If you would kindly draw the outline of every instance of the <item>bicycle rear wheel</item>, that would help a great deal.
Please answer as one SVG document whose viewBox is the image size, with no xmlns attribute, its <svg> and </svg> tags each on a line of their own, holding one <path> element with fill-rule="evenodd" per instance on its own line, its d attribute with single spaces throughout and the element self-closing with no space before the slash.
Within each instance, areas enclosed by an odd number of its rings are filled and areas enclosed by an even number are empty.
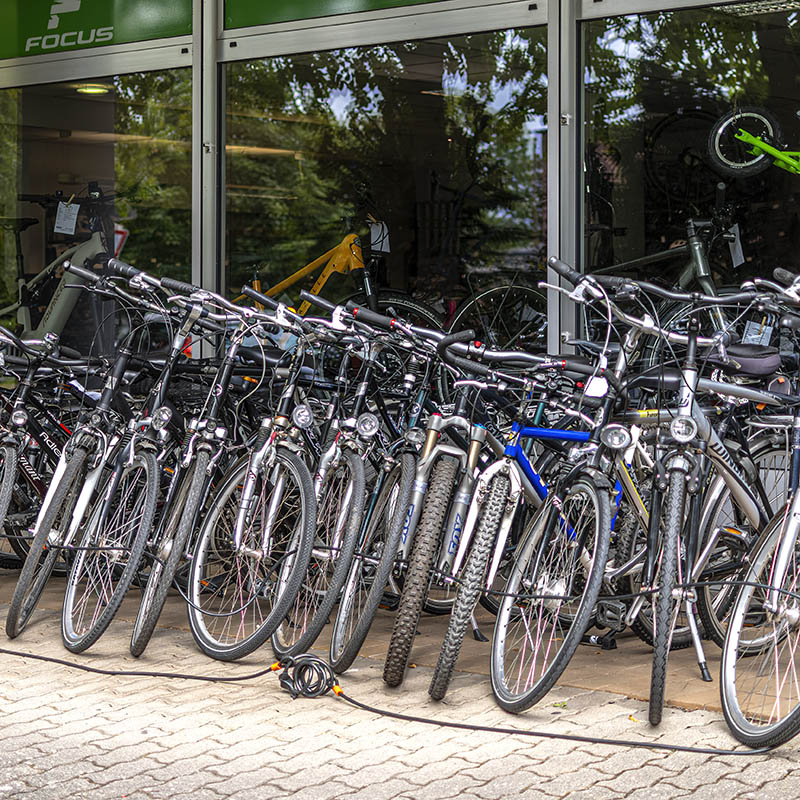
<svg viewBox="0 0 800 800">
<path fill-rule="evenodd" d="M 767 599 L 766 588 L 774 585 L 773 577 L 776 557 L 788 517 L 779 511 L 766 528 L 752 554 L 749 568 L 735 600 L 723 649 L 721 669 L 721 700 L 726 721 L 737 740 L 751 747 L 777 746 L 787 741 L 800 731 L 800 680 L 798 676 L 797 661 L 800 643 L 800 549 L 796 540 L 780 587 L 777 612 L 770 611 L 765 604 Z"/>
<path fill-rule="evenodd" d="M 601 586 L 610 540 L 610 512 L 608 491 L 597 483 L 589 472 L 570 477 L 570 486 L 557 509 L 555 492 L 551 492 L 531 522 L 527 534 L 523 536 L 497 616 L 492 644 L 490 678 L 495 699 L 504 710 L 516 713 L 526 710 L 543 698 L 566 668 L 589 624 Z"/>
</svg>

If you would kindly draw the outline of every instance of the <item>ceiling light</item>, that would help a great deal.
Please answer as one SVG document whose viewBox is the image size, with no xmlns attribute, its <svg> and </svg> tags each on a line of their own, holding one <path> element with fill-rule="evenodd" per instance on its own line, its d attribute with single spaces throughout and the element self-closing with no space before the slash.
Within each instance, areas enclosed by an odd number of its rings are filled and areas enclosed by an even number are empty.
<svg viewBox="0 0 800 800">
<path fill-rule="evenodd" d="M 98 83 L 85 83 L 76 85 L 76 92 L 89 95 L 100 95 L 109 93 L 111 91 L 112 87 L 106 84 Z"/>
</svg>

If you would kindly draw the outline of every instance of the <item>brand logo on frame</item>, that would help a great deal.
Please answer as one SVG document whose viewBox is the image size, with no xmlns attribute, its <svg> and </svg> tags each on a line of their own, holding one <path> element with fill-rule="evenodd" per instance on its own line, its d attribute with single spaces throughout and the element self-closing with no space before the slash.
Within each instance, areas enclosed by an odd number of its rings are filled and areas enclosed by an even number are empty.
<svg viewBox="0 0 800 800">
<path fill-rule="evenodd" d="M 84 30 L 71 30 L 60 33 L 56 32 L 30 37 L 26 40 L 25 48 L 26 53 L 59 49 L 64 49 L 92 44 L 112 41 L 114 31 L 113 26 Z M 82 0 L 56 0 L 51 6 L 46 30 L 54 30 L 58 28 L 61 22 L 61 15 L 80 11 Z"/>
</svg>

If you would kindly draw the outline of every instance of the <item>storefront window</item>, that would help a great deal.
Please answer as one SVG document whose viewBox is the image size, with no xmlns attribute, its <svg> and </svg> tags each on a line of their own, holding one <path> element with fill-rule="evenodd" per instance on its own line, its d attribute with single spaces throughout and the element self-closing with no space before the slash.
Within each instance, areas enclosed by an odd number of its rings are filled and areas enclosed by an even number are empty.
<svg viewBox="0 0 800 800">
<path fill-rule="evenodd" d="M 190 277 L 191 223 L 191 71 L 185 68 L 63 83 L 47 84 L 0 91 L 0 259 L 2 268 L 0 288 L 3 321 L 36 330 L 60 276 L 60 269 L 30 291 L 23 290 L 31 316 L 29 325 L 13 306 L 20 296 L 19 279 L 28 282 L 69 249 L 99 232 L 104 247 L 129 262 L 154 273 L 186 279 Z M 84 350 L 92 344 L 81 337 L 96 327 L 98 310 L 83 297 L 64 332 L 63 341 Z"/>
<path fill-rule="evenodd" d="M 800 4 L 755 2 L 590 21 L 584 24 L 584 165 L 585 185 L 583 266 L 588 270 L 607 267 L 678 245 L 687 238 L 687 219 L 723 218 L 726 205 L 739 228 L 742 253 L 738 258 L 730 242 L 718 235 L 710 254 L 716 284 L 736 284 L 757 273 L 766 275 L 777 265 L 800 269 L 800 178 L 774 167 L 753 176 L 733 177 L 718 169 L 709 154 L 708 139 L 715 121 L 733 108 L 762 106 L 779 119 L 790 150 L 796 150 L 800 135 L 796 113 L 800 105 L 800 87 L 796 79 L 800 65 Z M 670 277 L 669 265 L 637 270 L 642 277 Z"/>
<path fill-rule="evenodd" d="M 271 286 L 338 243 L 348 233 L 356 233 L 365 249 L 381 258 L 380 285 L 414 292 L 444 309 L 455 307 L 477 272 L 499 281 L 503 272 L 525 272 L 534 283 L 545 256 L 545 183 L 546 33 L 544 28 L 530 28 L 233 63 L 226 67 L 226 267 L 232 292 L 256 271 Z M 345 280 L 325 288 L 329 297 L 352 293 L 356 287 Z"/>
</svg>

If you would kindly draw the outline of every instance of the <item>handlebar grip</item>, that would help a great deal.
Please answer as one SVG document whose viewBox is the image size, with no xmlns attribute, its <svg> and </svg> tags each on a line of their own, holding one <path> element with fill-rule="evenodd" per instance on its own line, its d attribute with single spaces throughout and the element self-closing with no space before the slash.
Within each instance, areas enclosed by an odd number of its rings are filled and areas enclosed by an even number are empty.
<svg viewBox="0 0 800 800">
<path fill-rule="evenodd" d="M 715 187 L 715 210 L 718 212 L 722 210 L 725 204 L 725 200 L 726 184 L 720 180 Z"/>
<path fill-rule="evenodd" d="M 160 283 L 163 288 L 183 294 L 191 294 L 194 292 L 200 290 L 195 285 L 167 277 L 160 278 Z"/>
<path fill-rule="evenodd" d="M 447 356 L 446 351 L 452 344 L 464 342 L 470 342 L 474 340 L 476 332 L 472 329 L 465 329 L 465 330 L 450 334 L 445 335 L 437 344 L 436 349 L 440 357 L 447 361 Z"/>
<path fill-rule="evenodd" d="M 575 270 L 567 264 L 554 256 L 548 259 L 548 265 L 561 276 L 565 278 L 574 285 L 578 284 L 586 277 Z"/>
<path fill-rule="evenodd" d="M 352 301 L 348 301 L 347 306 L 347 310 L 351 311 L 355 320 L 386 330 L 391 330 L 394 320 L 394 318 L 379 314 L 357 304 Z"/>
<path fill-rule="evenodd" d="M 783 268 L 778 267 L 773 270 L 773 277 L 782 284 L 791 285 L 797 277 L 797 274 Z"/>
<path fill-rule="evenodd" d="M 89 270 L 87 270 L 68 261 L 64 263 L 64 269 L 68 272 L 90 283 L 95 283 L 99 282 L 102 276 L 99 274 Z"/>
<path fill-rule="evenodd" d="M 313 305 L 329 313 L 333 313 L 337 305 L 319 296 L 305 290 L 300 290 L 300 299 Z"/>
<path fill-rule="evenodd" d="M 139 274 L 142 271 L 128 264 L 115 258 L 110 258 L 107 263 L 108 269 L 120 276 L 127 278 L 132 278 Z"/>
<path fill-rule="evenodd" d="M 241 290 L 242 294 L 251 299 L 272 310 L 277 310 L 280 304 L 274 299 L 257 291 L 248 285 L 244 285 Z"/>
<path fill-rule="evenodd" d="M 227 333 L 227 329 L 213 321 L 201 318 L 198 318 L 194 324 L 211 332 L 219 334 L 223 334 Z"/>
</svg>

